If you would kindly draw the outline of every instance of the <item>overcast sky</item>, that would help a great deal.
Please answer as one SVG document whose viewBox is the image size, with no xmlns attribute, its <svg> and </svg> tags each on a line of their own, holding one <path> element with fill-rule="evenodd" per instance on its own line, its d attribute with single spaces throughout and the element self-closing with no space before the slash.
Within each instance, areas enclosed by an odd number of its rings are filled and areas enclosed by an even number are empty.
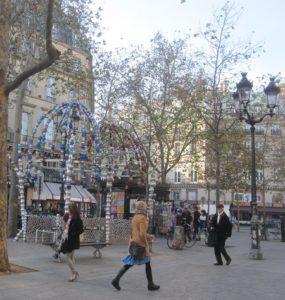
<svg viewBox="0 0 285 300">
<path fill-rule="evenodd" d="M 106 29 L 104 36 L 109 48 L 124 47 L 128 47 L 132 44 L 146 44 L 153 35 L 159 31 L 171 38 L 175 36 L 175 32 L 179 31 L 187 33 L 190 29 L 193 33 L 212 20 L 212 16 L 213 10 L 221 7 L 226 2 L 223 0 L 187 0 L 182 5 L 179 0 L 97 0 L 96 2 L 103 8 L 102 17 L 103 21 L 103 25 Z M 229 0 L 235 2 L 237 7 L 243 7 L 243 11 L 240 18 L 235 35 L 236 39 L 247 39 L 252 36 L 252 41 L 262 43 L 266 53 L 259 58 L 254 59 L 251 64 L 251 70 L 244 70 L 249 72 L 248 77 L 252 79 L 256 76 L 270 74 L 277 75 L 280 71 L 283 77 L 285 73 L 285 61 L 283 57 L 285 52 L 284 24 L 285 0 Z"/>
</svg>

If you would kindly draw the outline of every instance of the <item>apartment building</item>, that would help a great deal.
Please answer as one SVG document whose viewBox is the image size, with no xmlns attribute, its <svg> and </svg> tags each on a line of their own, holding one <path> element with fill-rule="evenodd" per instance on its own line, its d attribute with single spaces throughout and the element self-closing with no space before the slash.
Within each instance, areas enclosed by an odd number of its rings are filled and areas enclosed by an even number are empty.
<svg viewBox="0 0 285 300">
<path fill-rule="evenodd" d="M 55 64 L 47 70 L 28 79 L 25 87 L 25 91 L 23 100 L 21 142 L 23 149 L 27 149 L 28 142 L 33 133 L 31 132 L 35 126 L 38 119 L 45 113 L 59 103 L 73 101 L 79 101 L 86 105 L 92 111 L 94 111 L 94 86 L 92 72 L 92 57 L 90 53 L 73 46 L 71 42 L 67 44 L 62 35 L 55 35 L 53 42 L 55 46 L 62 53 L 63 61 Z M 50 122 L 46 135 L 45 155 L 46 159 L 44 167 L 45 177 L 40 195 L 33 187 L 27 188 L 26 195 L 26 207 L 32 207 L 42 211 L 51 210 L 57 212 L 60 198 L 60 190 L 62 179 L 60 175 L 60 153 L 52 153 L 52 143 L 54 143 L 54 138 L 55 130 L 53 122 Z M 87 190 L 82 187 L 80 182 L 75 182 L 71 189 L 71 201 L 82 202 L 82 210 L 89 212 L 96 200 Z M 17 127 L 17 120 L 15 117 L 18 93 L 16 90 L 10 97 L 9 101 L 8 124 L 9 128 L 8 135 L 9 148 L 12 152 L 14 132 Z M 43 130 L 41 127 L 37 135 Z"/>
</svg>

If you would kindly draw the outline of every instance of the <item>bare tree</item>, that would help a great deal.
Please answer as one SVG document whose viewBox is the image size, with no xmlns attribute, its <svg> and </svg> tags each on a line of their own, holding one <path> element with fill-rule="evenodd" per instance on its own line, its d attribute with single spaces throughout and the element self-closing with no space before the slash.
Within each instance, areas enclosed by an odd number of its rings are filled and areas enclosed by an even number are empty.
<svg viewBox="0 0 285 300">
<path fill-rule="evenodd" d="M 109 58 L 108 65 L 109 69 L 105 70 L 106 74 L 103 78 L 95 77 L 95 84 L 101 92 L 100 104 L 103 109 L 112 110 L 113 117 L 124 124 L 142 147 L 149 165 L 159 174 L 161 183 L 166 184 L 166 176 L 182 159 L 186 158 L 194 160 L 193 156 L 189 155 L 189 148 L 197 139 L 197 130 L 199 126 L 200 116 L 194 108 L 195 95 L 197 88 L 200 84 L 200 72 L 189 53 L 190 51 L 187 38 L 170 41 L 158 33 L 151 41 L 150 48 L 138 47 L 116 62 L 111 63 Z"/>
<path fill-rule="evenodd" d="M 203 99 L 197 109 L 202 113 L 205 126 L 205 137 L 207 153 L 207 162 L 212 165 L 212 174 L 208 174 L 211 178 L 215 180 L 216 192 L 216 203 L 219 203 L 220 195 L 222 164 L 223 156 L 228 147 L 227 144 L 234 142 L 228 138 L 231 137 L 231 131 L 235 128 L 238 121 L 236 117 L 232 115 L 232 99 L 230 91 L 228 89 L 234 75 L 236 75 L 236 64 L 238 63 L 240 67 L 256 53 L 260 50 L 259 46 L 254 45 L 250 42 L 235 42 L 232 37 L 232 34 L 238 21 L 239 14 L 236 10 L 234 5 L 227 1 L 221 9 L 214 14 L 214 22 L 206 24 L 205 30 L 195 35 L 197 37 L 201 37 L 203 42 L 206 44 L 208 51 L 198 54 L 199 60 L 205 73 L 205 79 L 204 92 L 200 95 Z"/>
</svg>

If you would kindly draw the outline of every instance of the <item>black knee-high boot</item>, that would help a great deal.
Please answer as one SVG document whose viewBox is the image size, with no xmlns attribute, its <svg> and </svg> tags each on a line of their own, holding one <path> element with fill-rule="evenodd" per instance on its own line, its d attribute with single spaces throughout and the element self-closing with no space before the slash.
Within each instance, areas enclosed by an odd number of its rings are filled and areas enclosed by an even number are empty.
<svg viewBox="0 0 285 300">
<path fill-rule="evenodd" d="M 155 291 L 153 290 L 157 290 L 161 287 L 159 285 L 155 285 L 153 282 L 152 272 L 150 263 L 146 263 L 146 275 L 148 282 L 148 290 Z"/>
<path fill-rule="evenodd" d="M 124 265 L 119 271 L 117 275 L 112 281 L 113 282 L 111 282 L 114 287 L 118 290 L 120 290 L 120 288 L 119 283 L 120 279 L 128 269 L 132 267 L 131 265 Z"/>
</svg>

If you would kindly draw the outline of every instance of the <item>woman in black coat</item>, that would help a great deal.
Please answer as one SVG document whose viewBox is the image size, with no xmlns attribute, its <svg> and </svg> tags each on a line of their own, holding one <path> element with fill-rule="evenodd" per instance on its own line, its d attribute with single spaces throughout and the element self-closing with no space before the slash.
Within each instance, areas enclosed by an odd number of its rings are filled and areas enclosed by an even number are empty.
<svg viewBox="0 0 285 300">
<path fill-rule="evenodd" d="M 66 224 L 65 233 L 66 231 L 66 237 L 62 245 L 62 249 L 61 250 L 66 256 L 67 263 L 71 271 L 71 273 L 69 281 L 76 281 L 79 275 L 75 268 L 75 264 L 74 253 L 75 250 L 80 248 L 80 239 L 79 237 L 82 232 L 83 234 L 83 223 L 80 217 L 80 215 L 78 209 L 76 205 L 70 205 L 69 210 L 69 218 Z"/>
</svg>

